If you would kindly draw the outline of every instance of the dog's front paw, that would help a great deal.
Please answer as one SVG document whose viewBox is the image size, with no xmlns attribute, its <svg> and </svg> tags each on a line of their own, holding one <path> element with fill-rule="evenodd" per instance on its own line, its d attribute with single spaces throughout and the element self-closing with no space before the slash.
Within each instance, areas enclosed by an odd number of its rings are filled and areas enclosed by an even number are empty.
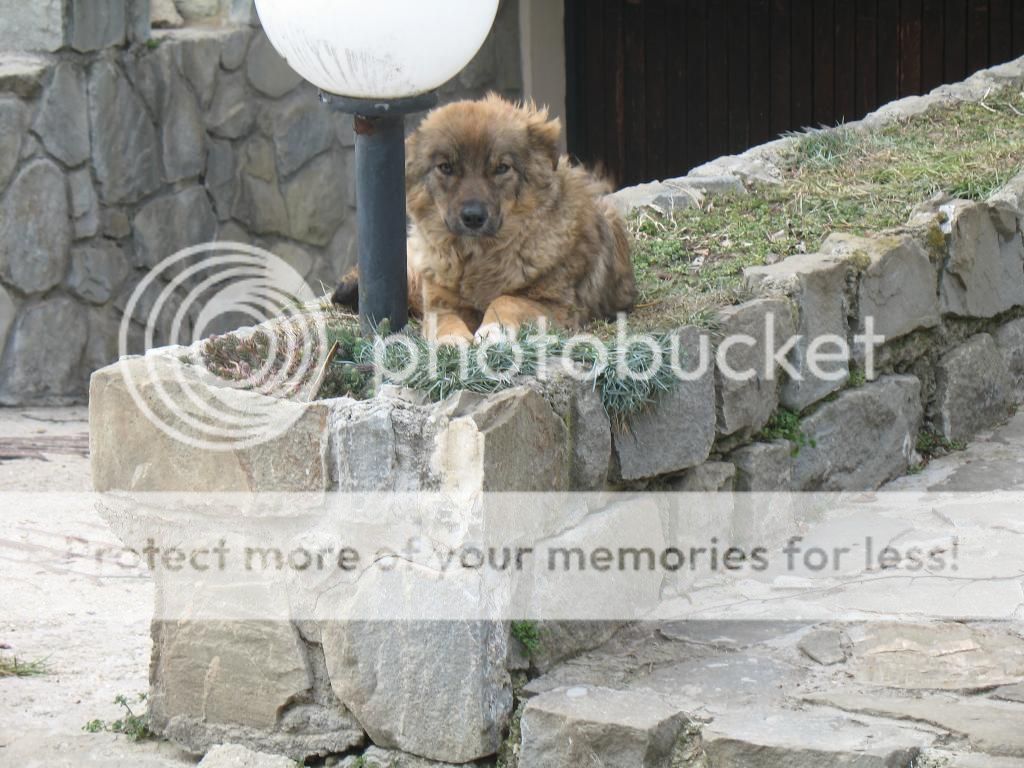
<svg viewBox="0 0 1024 768">
<path fill-rule="evenodd" d="M 515 330 L 497 323 L 488 323 L 480 327 L 475 334 L 474 339 L 478 344 L 489 343 L 493 344 L 510 341 L 515 338 L 516 334 Z"/>
</svg>

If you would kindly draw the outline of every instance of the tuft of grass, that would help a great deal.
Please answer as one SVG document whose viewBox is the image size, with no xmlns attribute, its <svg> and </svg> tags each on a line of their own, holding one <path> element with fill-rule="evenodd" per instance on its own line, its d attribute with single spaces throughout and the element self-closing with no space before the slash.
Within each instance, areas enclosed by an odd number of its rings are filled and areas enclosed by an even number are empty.
<svg viewBox="0 0 1024 768">
<path fill-rule="evenodd" d="M 990 94 L 983 102 L 945 105 L 869 132 L 846 126 L 800 134 L 781 163 L 784 176 L 781 185 L 753 188 L 748 195 L 711 197 L 703 208 L 683 210 L 668 218 L 641 211 L 629 221 L 635 244 L 635 261 L 640 293 L 637 322 L 650 327 L 663 327 L 709 307 L 729 303 L 734 293 L 742 290 L 743 267 L 773 263 L 794 254 L 814 251 L 831 232 L 842 231 L 859 234 L 903 225 L 915 207 L 937 194 L 982 201 L 1024 168 L 1024 94 L 1010 88 Z"/>
<path fill-rule="evenodd" d="M 540 648 L 540 633 L 538 625 L 532 621 L 514 621 L 511 625 L 511 634 L 523 645 L 527 652 L 531 655 L 535 654 Z"/>
<path fill-rule="evenodd" d="M 124 716 L 112 722 L 95 719 L 83 726 L 83 730 L 90 733 L 100 733 L 105 732 L 124 735 L 131 741 L 143 741 L 153 737 L 152 733 L 149 728 L 150 721 L 148 712 L 137 714 L 133 709 L 126 696 L 118 695 L 113 702 L 124 709 Z M 147 698 L 147 694 L 138 694 L 137 703 L 144 703 Z"/>
<path fill-rule="evenodd" d="M 951 440 L 935 432 L 924 430 L 917 436 L 916 449 L 926 464 L 936 458 L 940 458 L 955 452 L 961 452 L 967 449 L 967 443 L 963 441 Z"/>
<path fill-rule="evenodd" d="M 30 661 L 19 660 L 17 656 L 0 655 L 0 678 L 9 677 L 35 677 L 47 675 L 51 672 L 45 659 Z"/>
<path fill-rule="evenodd" d="M 805 434 L 802 430 L 801 419 L 799 414 L 781 407 L 771 418 L 756 439 L 763 441 L 772 441 L 784 439 L 793 444 L 792 456 L 796 456 L 805 447 L 816 447 L 816 442 Z"/>
</svg>

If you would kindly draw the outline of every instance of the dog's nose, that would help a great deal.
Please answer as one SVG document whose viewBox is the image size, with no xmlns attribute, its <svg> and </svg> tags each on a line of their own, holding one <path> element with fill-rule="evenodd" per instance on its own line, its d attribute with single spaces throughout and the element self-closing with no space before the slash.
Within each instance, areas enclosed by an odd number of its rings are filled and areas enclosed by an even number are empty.
<svg viewBox="0 0 1024 768">
<path fill-rule="evenodd" d="M 478 201 L 472 201 L 465 204 L 462 208 L 460 214 L 461 221 L 465 227 L 471 230 L 478 230 L 484 227 L 488 219 L 488 212 L 485 204 Z"/>
</svg>

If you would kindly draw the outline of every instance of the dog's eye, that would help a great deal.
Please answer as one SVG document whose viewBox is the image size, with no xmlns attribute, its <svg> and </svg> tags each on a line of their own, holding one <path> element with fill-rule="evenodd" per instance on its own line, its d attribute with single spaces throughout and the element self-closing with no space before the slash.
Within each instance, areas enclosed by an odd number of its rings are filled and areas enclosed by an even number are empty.
<svg viewBox="0 0 1024 768">
<path fill-rule="evenodd" d="M 511 166 L 506 163 L 502 163 L 497 165 L 494 171 L 495 175 L 501 176 L 506 174 L 511 171 Z"/>
<path fill-rule="evenodd" d="M 454 174 L 454 168 L 451 163 L 446 161 L 438 164 L 437 168 L 440 173 L 446 176 L 450 176 Z"/>
</svg>

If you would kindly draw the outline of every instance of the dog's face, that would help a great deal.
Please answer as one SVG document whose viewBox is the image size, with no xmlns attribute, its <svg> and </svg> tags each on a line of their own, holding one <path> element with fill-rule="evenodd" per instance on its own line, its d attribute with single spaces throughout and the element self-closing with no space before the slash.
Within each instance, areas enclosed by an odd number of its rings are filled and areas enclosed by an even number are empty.
<svg viewBox="0 0 1024 768">
<path fill-rule="evenodd" d="M 493 95 L 479 102 L 460 102 L 443 107 L 430 114 L 407 142 L 407 185 L 410 215 L 428 235 L 470 239 L 499 238 L 516 229 L 551 185 L 559 157 L 560 123 L 547 120 L 547 113 L 532 107 L 519 107 Z"/>
</svg>

